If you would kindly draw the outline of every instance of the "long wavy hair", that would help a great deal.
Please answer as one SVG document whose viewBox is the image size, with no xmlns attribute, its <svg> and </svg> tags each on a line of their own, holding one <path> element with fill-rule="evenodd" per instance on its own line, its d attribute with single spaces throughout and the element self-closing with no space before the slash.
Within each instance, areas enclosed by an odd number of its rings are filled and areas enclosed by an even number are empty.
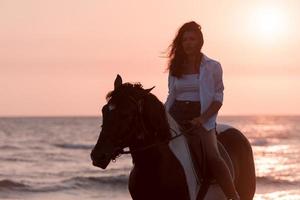
<svg viewBox="0 0 300 200">
<path fill-rule="evenodd" d="M 182 40 L 183 34 L 187 31 L 195 31 L 196 34 L 200 41 L 198 49 L 199 49 L 199 56 L 197 56 L 197 63 L 199 63 L 201 58 L 201 50 L 204 43 L 203 35 L 201 30 L 201 26 L 195 22 L 193 20 L 182 25 L 179 29 L 172 43 L 169 45 L 168 50 L 169 52 L 167 57 L 169 58 L 167 70 L 169 70 L 171 74 L 172 75 L 177 77 L 180 78 L 183 73 L 183 70 L 182 65 L 185 59 L 186 59 L 186 55 L 183 48 L 182 44 Z"/>
</svg>

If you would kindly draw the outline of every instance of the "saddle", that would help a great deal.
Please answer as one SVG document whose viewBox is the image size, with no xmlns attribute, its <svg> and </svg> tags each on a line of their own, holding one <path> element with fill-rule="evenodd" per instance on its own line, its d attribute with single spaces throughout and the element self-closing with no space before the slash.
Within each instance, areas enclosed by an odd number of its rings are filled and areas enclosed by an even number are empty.
<svg viewBox="0 0 300 200">
<path fill-rule="evenodd" d="M 202 160 L 196 160 L 194 149 L 190 147 L 189 142 L 190 138 L 188 132 L 193 130 L 191 129 L 186 129 L 179 126 L 173 117 L 167 112 L 166 113 L 167 117 L 171 131 L 172 136 L 176 138 L 169 142 L 169 146 L 172 152 L 179 161 L 183 168 L 185 174 L 191 200 L 199 199 L 199 195 L 204 197 L 210 185 L 216 182 L 212 175 L 212 174 L 207 166 L 206 161 L 205 153 L 203 148 L 198 148 L 201 152 L 202 156 Z M 219 149 L 222 156 L 226 162 L 233 173 L 233 166 L 231 162 L 230 158 L 222 144 L 218 142 Z M 177 137 L 178 135 L 182 134 L 181 136 Z"/>
<path fill-rule="evenodd" d="M 177 123 L 167 111 L 166 114 L 169 124 L 171 130 L 170 131 L 172 135 L 172 137 L 177 137 L 168 143 L 170 149 L 181 165 L 184 171 L 185 176 L 188 187 L 190 199 L 192 200 L 196 200 L 200 187 L 200 181 L 198 180 L 198 176 L 196 170 L 197 170 L 194 165 L 189 147 L 187 140 L 184 135 L 181 135 L 181 131 L 179 126 Z"/>
</svg>

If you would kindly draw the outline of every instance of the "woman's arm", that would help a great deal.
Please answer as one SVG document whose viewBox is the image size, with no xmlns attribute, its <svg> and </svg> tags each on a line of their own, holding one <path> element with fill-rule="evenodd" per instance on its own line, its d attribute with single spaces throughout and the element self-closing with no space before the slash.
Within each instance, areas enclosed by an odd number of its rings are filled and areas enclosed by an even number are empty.
<svg viewBox="0 0 300 200">
<path fill-rule="evenodd" d="M 175 79 L 174 78 L 170 73 L 170 72 L 169 70 L 168 79 L 168 94 L 166 100 L 164 104 L 164 107 L 167 108 L 167 106 L 171 106 L 167 104 L 169 104 L 170 99 L 170 95 L 174 95 L 172 94 L 173 92 L 173 87 Z"/>
<path fill-rule="evenodd" d="M 223 71 L 220 63 L 218 61 L 215 67 L 216 67 L 214 71 L 213 78 L 214 78 L 215 92 L 213 99 L 213 101 L 205 112 L 200 116 L 192 120 L 191 123 L 195 124 L 195 125 L 200 123 L 201 124 L 205 123 L 210 117 L 214 115 L 219 111 L 222 106 L 223 102 L 223 98 L 224 94 L 223 93 L 224 89 L 223 78 Z"/>
<path fill-rule="evenodd" d="M 204 124 L 211 116 L 212 116 L 218 112 L 222 106 L 222 103 L 218 101 L 213 101 L 209 107 L 200 117 L 204 119 L 202 120 Z"/>
<path fill-rule="evenodd" d="M 220 63 L 218 61 L 217 64 L 215 66 L 214 74 L 213 74 L 215 89 L 214 100 L 212 101 L 218 101 L 222 103 L 223 103 L 223 99 L 224 93 L 223 94 L 224 89 L 223 78 L 223 71 Z"/>
<path fill-rule="evenodd" d="M 191 123 L 195 125 L 199 125 L 204 123 L 209 120 L 210 117 L 217 113 L 220 109 L 222 105 L 222 103 L 218 101 L 213 101 L 209 107 L 201 116 L 197 117 L 192 120 L 191 119 Z"/>
</svg>

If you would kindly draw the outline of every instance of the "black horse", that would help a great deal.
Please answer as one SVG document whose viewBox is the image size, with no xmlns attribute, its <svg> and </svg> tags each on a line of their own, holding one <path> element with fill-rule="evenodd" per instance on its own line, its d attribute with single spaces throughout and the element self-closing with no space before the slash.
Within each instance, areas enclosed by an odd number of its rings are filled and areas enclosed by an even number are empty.
<svg viewBox="0 0 300 200">
<path fill-rule="evenodd" d="M 178 137 L 184 137 L 180 135 L 174 136 L 171 131 L 172 127 L 169 123 L 168 116 L 163 105 L 156 96 L 149 92 L 155 87 L 148 89 L 144 89 L 140 83 L 122 83 L 122 78 L 118 75 L 115 80 L 114 85 L 114 90 L 108 93 L 106 97 L 108 102 L 102 109 L 102 115 L 103 119 L 101 132 L 97 142 L 91 153 L 91 157 L 94 166 L 105 169 L 111 161 L 124 152 L 124 148 L 128 147 L 132 157 L 134 165 L 129 178 L 129 190 L 131 195 L 134 200 L 165 200 L 174 199 L 179 200 L 202 199 L 224 199 L 214 193 L 217 190 L 205 188 L 206 195 L 200 195 L 196 198 L 191 196 L 185 173 L 181 164 L 170 148 L 170 141 Z M 230 158 L 235 177 L 234 182 L 237 190 L 242 200 L 251 200 L 255 192 L 255 173 L 253 157 L 251 146 L 245 136 L 238 130 L 234 128 L 228 128 L 218 132 L 218 138 L 225 148 L 228 154 Z M 201 189 L 201 181 L 199 184 Z"/>
</svg>

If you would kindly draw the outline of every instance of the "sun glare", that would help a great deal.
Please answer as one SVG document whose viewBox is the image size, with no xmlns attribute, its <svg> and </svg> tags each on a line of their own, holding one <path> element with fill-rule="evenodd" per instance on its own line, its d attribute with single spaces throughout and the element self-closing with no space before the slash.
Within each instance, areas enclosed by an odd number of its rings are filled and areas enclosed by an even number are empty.
<svg viewBox="0 0 300 200">
<path fill-rule="evenodd" d="M 288 21 L 286 18 L 285 14 L 282 9 L 277 8 L 273 7 L 260 7 L 252 12 L 252 14 L 250 17 L 250 23 L 249 23 L 251 31 L 252 34 L 256 35 L 256 37 L 265 41 L 270 41 L 275 39 L 279 39 L 279 37 L 282 37 L 288 30 Z"/>
</svg>

